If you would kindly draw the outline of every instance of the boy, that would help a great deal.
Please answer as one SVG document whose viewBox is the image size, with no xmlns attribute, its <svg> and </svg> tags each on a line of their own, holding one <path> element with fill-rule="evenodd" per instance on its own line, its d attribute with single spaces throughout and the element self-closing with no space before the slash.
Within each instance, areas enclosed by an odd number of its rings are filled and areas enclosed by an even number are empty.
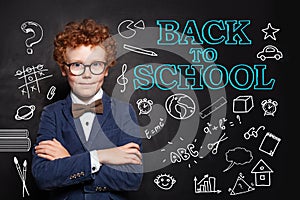
<svg viewBox="0 0 300 200">
<path fill-rule="evenodd" d="M 72 22 L 66 25 L 64 30 L 56 35 L 54 42 L 54 59 L 60 67 L 62 76 L 66 77 L 71 89 L 70 93 L 65 99 L 46 106 L 42 112 L 36 144 L 33 150 L 32 173 L 38 185 L 41 189 L 50 191 L 50 199 L 124 199 L 127 191 L 137 191 L 142 181 L 142 165 L 141 140 L 136 115 L 131 105 L 108 96 L 102 89 L 104 79 L 108 74 L 109 70 L 115 63 L 116 45 L 109 32 L 107 27 L 90 19 L 86 19 L 81 22 Z"/>
</svg>

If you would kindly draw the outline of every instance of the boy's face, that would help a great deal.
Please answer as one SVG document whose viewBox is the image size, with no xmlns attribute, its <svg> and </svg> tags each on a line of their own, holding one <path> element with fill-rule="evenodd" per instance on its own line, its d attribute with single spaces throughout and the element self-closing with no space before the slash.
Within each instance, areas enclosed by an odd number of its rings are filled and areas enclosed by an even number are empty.
<svg viewBox="0 0 300 200">
<path fill-rule="evenodd" d="M 104 77 L 108 75 L 108 71 L 106 68 L 103 73 L 99 75 L 95 75 L 91 73 L 90 69 L 86 66 L 85 71 L 82 75 L 77 76 L 73 75 L 69 70 L 66 65 L 62 71 L 62 75 L 67 76 L 68 82 L 70 86 L 73 93 L 80 99 L 85 102 L 89 101 L 99 90 L 102 86 L 104 81 Z M 96 46 L 94 47 L 82 45 L 76 48 L 66 48 L 66 63 L 72 63 L 76 62 L 81 63 L 86 65 L 92 63 L 96 61 L 101 61 L 106 62 L 105 57 L 105 50 L 100 46 Z"/>
</svg>

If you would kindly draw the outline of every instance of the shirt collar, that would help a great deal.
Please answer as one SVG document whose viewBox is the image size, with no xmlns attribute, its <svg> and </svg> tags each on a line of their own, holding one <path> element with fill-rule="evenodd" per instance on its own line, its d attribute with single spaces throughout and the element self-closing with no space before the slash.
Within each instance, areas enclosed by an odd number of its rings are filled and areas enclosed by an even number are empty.
<svg viewBox="0 0 300 200">
<path fill-rule="evenodd" d="M 81 100 L 71 91 L 70 94 L 71 98 L 73 103 L 84 104 L 88 104 L 95 101 L 99 99 L 102 99 L 103 93 L 103 91 L 101 87 L 100 90 L 89 100 L 90 101 L 86 103 Z"/>
</svg>

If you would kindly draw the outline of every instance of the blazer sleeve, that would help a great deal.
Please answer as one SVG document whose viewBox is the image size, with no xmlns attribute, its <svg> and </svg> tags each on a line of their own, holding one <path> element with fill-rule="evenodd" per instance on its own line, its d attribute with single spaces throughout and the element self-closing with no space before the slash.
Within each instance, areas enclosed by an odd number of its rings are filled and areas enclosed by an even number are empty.
<svg viewBox="0 0 300 200">
<path fill-rule="evenodd" d="M 89 152 L 83 151 L 66 158 L 58 159 L 51 161 L 37 156 L 37 155 L 32 147 L 32 153 L 33 157 L 32 162 L 32 173 L 39 188 L 45 190 L 49 190 L 53 189 L 72 185 L 91 180 L 95 178 L 91 172 L 90 165 L 90 159 Z M 53 108 L 45 107 L 42 112 L 39 127 L 37 138 L 34 147 L 41 141 L 47 140 L 51 140 L 54 138 L 58 139 L 57 117 Z"/>
<path fill-rule="evenodd" d="M 96 188 L 101 187 L 113 191 L 134 191 L 139 189 L 143 175 L 143 165 L 107 165 L 103 164 L 98 172 L 92 174 L 90 165 L 91 161 L 89 152 L 85 150 L 82 147 L 74 153 L 70 152 L 71 156 L 66 158 L 58 159 L 51 161 L 37 156 L 33 147 L 32 173 L 36 181 L 39 188 L 45 190 L 50 190 L 78 184 L 80 183 L 84 185 L 84 190 L 87 192 L 94 192 Z M 43 111 L 41 117 L 37 139 L 35 146 L 41 141 L 48 140 L 55 138 L 62 142 L 63 140 L 60 133 L 60 119 L 58 119 L 60 115 L 56 113 L 55 109 L 47 107 Z M 117 146 L 120 146 L 130 142 L 134 142 L 140 145 L 141 150 L 142 148 L 142 141 L 140 135 L 140 130 L 137 124 L 137 118 L 132 106 L 129 106 L 129 116 L 123 112 L 117 117 L 122 119 L 119 125 L 121 126 L 120 130 L 122 130 L 118 136 L 118 142 Z M 78 140 L 74 139 L 73 142 L 78 141 L 77 147 L 82 145 Z M 124 106 L 122 103 L 122 109 L 118 110 L 124 110 Z"/>
<path fill-rule="evenodd" d="M 141 185 L 143 174 L 143 165 L 136 165 L 132 164 L 122 165 L 109 165 L 105 164 L 101 166 L 101 168 L 97 174 L 96 172 L 95 185 L 106 187 L 110 190 L 119 191 L 137 191 Z M 118 145 L 119 146 L 132 142 L 137 143 L 140 147 L 142 152 L 142 141 L 140 131 L 137 120 L 136 114 L 131 105 L 129 105 L 129 111 L 130 116 L 123 114 L 128 112 L 118 113 L 118 118 L 122 117 L 120 125 L 123 131 L 120 135 Z M 118 110 L 122 110 L 121 108 Z"/>
</svg>

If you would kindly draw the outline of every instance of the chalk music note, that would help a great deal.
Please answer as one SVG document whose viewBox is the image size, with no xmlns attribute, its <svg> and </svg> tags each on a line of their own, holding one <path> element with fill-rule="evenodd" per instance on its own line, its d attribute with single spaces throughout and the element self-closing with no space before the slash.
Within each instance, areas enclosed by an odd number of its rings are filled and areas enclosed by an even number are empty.
<svg viewBox="0 0 300 200">
<path fill-rule="evenodd" d="M 117 79 L 117 83 L 122 86 L 123 86 L 123 89 L 119 90 L 123 93 L 126 89 L 126 84 L 128 83 L 128 79 L 125 77 L 125 73 L 127 69 L 127 65 L 125 64 L 123 64 L 122 69 L 122 73 Z"/>
</svg>

